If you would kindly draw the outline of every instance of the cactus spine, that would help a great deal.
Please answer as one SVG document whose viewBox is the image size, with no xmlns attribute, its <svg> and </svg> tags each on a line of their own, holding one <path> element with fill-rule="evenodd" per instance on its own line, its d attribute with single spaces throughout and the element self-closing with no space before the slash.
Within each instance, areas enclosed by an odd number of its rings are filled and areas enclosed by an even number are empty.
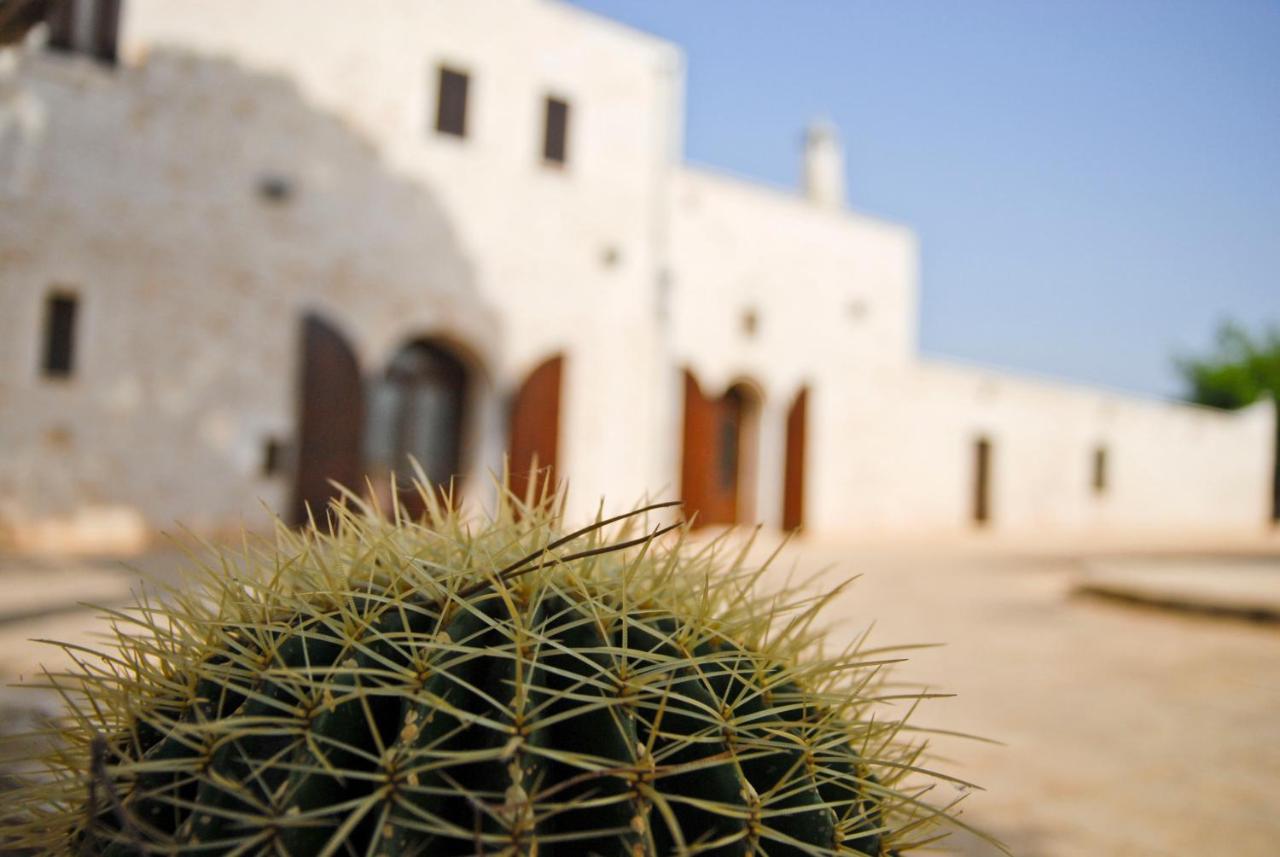
<svg viewBox="0 0 1280 857">
<path fill-rule="evenodd" d="M 17 792 L 15 820 L 0 843 L 52 853 L 100 854 L 429 855 L 888 855 L 907 850 L 944 814 L 918 799 L 920 748 L 900 739 L 901 720 L 886 716 L 877 688 L 883 659 L 854 649 L 824 658 L 822 635 L 810 629 L 822 600 L 755 594 L 761 569 L 749 567 L 745 548 L 725 563 L 714 550 L 637 529 L 659 506 L 560 537 L 556 500 L 533 504 L 507 497 L 493 519 L 476 528 L 424 490 L 429 512 L 421 523 L 382 515 L 353 501 L 334 510 L 331 530 L 279 531 L 275 542 L 206 566 L 202 590 L 115 616 L 115 646 L 95 658 L 79 653 L 77 671 L 50 677 L 71 703 L 43 776 Z"/>
</svg>

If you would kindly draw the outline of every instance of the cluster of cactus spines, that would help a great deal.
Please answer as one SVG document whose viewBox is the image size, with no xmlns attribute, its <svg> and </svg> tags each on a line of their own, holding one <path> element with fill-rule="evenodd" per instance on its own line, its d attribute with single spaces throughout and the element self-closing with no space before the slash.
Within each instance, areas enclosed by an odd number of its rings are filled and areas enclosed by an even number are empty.
<svg viewBox="0 0 1280 857">
<path fill-rule="evenodd" d="M 281 528 L 274 541 L 204 564 L 202 588 L 113 614 L 114 642 L 101 654 L 67 647 L 78 668 L 48 678 L 70 702 L 38 777 L 5 798 L 11 808 L 1 846 L 67 854 L 334 855 L 869 855 L 896 855 L 926 840 L 944 813 L 920 799 L 937 776 L 920 769 L 921 746 L 906 741 L 879 678 L 885 655 L 852 649 L 827 657 L 813 621 L 825 599 L 759 595 L 746 548 L 722 561 L 722 550 L 642 528 L 663 503 L 561 537 L 558 500 L 504 499 L 494 517 L 475 527 L 430 491 L 422 491 L 428 510 L 421 522 L 367 508 L 354 498 L 330 511 L 330 526 L 297 532 Z"/>
</svg>

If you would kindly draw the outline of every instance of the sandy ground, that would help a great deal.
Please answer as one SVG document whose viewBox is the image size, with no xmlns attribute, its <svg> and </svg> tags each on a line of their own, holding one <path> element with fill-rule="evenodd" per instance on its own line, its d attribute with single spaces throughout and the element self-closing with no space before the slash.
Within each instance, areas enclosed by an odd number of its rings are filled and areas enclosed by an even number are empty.
<svg viewBox="0 0 1280 857">
<path fill-rule="evenodd" d="M 847 636 L 875 621 L 873 643 L 943 642 L 944 646 L 912 653 L 900 676 L 958 696 L 926 703 L 917 716 L 921 724 L 999 739 L 1003 746 L 951 739 L 936 742 L 947 769 L 986 788 L 967 797 L 964 819 L 999 838 L 1021 857 L 1150 857 L 1194 854 L 1273 857 L 1280 849 L 1280 626 L 1198 617 L 1116 605 L 1070 595 L 1083 563 L 1070 557 L 1014 555 L 1003 552 L 862 551 L 812 545 L 799 552 L 801 569 L 837 563 L 833 576 L 863 575 L 831 608 L 835 634 Z M 980 841 L 956 836 L 950 845 L 972 857 L 999 853 Z"/>
<path fill-rule="evenodd" d="M 938 766 L 987 789 L 968 795 L 964 819 L 1004 841 L 1019 857 L 1155 857 L 1193 854 L 1274 857 L 1280 846 L 1280 626 L 1176 614 L 1072 596 L 1071 589 L 1086 563 L 1067 551 L 1031 554 L 1005 548 L 902 548 L 799 545 L 776 566 L 778 576 L 794 561 L 803 573 L 834 564 L 828 579 L 862 576 L 827 612 L 835 636 L 848 639 L 874 623 L 873 644 L 945 643 L 913 654 L 898 676 L 958 696 L 926 703 L 916 717 L 919 724 L 996 738 L 1003 746 L 946 738 L 937 740 Z M 73 571 L 87 582 L 72 593 L 54 565 L 0 556 L 0 578 L 14 608 L 0 604 L 0 677 L 7 683 L 32 672 L 37 662 L 57 663 L 57 651 L 23 641 L 37 635 L 85 642 L 100 625 L 74 601 L 126 598 L 134 577 L 113 564 L 77 563 Z M 0 698 L 5 720 L 16 724 L 20 710 L 40 700 L 28 691 L 5 690 Z M 979 840 L 954 836 L 949 845 L 968 857 L 1000 853 Z M 156 554 L 136 562 L 166 575 L 177 562 L 174 554 Z"/>
</svg>

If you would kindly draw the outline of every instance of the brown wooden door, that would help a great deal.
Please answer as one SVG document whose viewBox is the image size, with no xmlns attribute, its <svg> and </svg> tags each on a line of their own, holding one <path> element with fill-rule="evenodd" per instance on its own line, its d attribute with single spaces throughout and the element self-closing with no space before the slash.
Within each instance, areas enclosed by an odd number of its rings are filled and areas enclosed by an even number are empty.
<svg viewBox="0 0 1280 857">
<path fill-rule="evenodd" d="M 782 525 L 785 530 L 798 530 L 803 526 L 804 510 L 804 488 L 806 461 L 807 419 L 807 397 L 808 387 L 800 389 L 787 413 Z"/>
<path fill-rule="evenodd" d="M 986 438 L 978 438 L 974 446 L 974 490 L 972 516 L 974 523 L 979 526 L 985 526 L 990 520 L 991 513 L 990 498 L 990 487 L 992 460 L 991 442 Z"/>
<path fill-rule="evenodd" d="M 341 333 L 318 316 L 308 315 L 303 318 L 299 414 L 297 434 L 297 466 L 291 521 L 298 525 L 306 523 L 308 506 L 319 522 L 323 522 L 329 502 L 339 494 L 330 481 L 358 489 L 362 477 L 361 444 L 364 419 L 364 397 L 357 357 Z"/>
<path fill-rule="evenodd" d="M 543 499 L 543 489 L 555 486 L 559 435 L 558 431 L 563 364 L 563 356 L 557 355 L 542 363 L 530 373 L 516 394 L 511 413 L 508 462 L 511 491 L 520 498 L 530 497 L 535 503 Z M 535 494 L 529 494 L 531 469 L 536 466 L 538 470 L 535 480 Z"/>
<path fill-rule="evenodd" d="M 745 403 L 742 396 L 735 388 L 721 398 L 713 399 L 705 397 L 692 373 L 685 371 L 685 408 L 683 434 L 682 493 L 686 516 L 694 516 L 695 526 L 736 523 L 738 516 L 738 490 L 739 486 L 741 431 Z"/>
</svg>

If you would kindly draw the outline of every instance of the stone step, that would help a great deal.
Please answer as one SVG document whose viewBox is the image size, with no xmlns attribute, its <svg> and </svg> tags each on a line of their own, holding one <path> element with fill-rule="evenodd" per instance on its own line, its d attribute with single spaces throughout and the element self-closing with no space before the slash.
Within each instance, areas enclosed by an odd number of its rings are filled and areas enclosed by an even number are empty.
<svg viewBox="0 0 1280 857">
<path fill-rule="evenodd" d="M 1075 583 L 1075 591 L 1080 594 L 1132 604 L 1270 623 L 1280 623 L 1280 560 L 1260 558 L 1252 560 L 1210 559 L 1164 559 L 1148 561 L 1137 559 L 1090 562 Z"/>
</svg>

